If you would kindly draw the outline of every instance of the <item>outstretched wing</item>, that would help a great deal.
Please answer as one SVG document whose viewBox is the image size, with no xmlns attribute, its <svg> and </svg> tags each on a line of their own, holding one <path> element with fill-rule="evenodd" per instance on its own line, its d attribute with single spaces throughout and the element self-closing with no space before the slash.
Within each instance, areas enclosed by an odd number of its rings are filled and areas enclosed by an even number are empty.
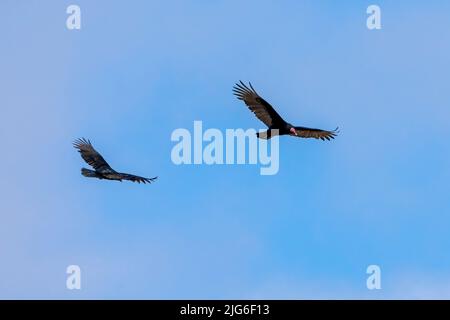
<svg viewBox="0 0 450 320">
<path fill-rule="evenodd" d="M 155 181 L 158 177 L 148 178 L 146 178 L 134 175 L 124 173 L 120 173 L 120 178 L 123 180 L 129 180 L 129 181 L 141 183 L 141 182 L 145 184 L 146 183 L 150 183 Z"/>
<path fill-rule="evenodd" d="M 338 128 L 332 131 L 302 127 L 294 127 L 298 137 L 307 138 L 314 138 L 323 140 L 327 140 L 334 139 L 335 135 L 336 137 L 338 133 Z"/>
<path fill-rule="evenodd" d="M 73 146 L 77 148 L 80 153 L 83 160 L 95 169 L 95 170 L 100 172 L 105 171 L 114 171 L 110 166 L 99 153 L 95 150 L 90 141 L 85 139 L 86 138 L 82 138 L 74 141 Z"/>
<path fill-rule="evenodd" d="M 233 92 L 237 97 L 238 99 L 243 100 L 248 107 L 256 116 L 260 120 L 269 127 L 279 127 L 284 126 L 285 122 L 282 118 L 269 103 L 259 96 L 250 83 L 249 84 L 250 88 L 245 85 L 241 80 L 240 83 L 236 83 L 236 84 L 233 88 Z"/>
</svg>

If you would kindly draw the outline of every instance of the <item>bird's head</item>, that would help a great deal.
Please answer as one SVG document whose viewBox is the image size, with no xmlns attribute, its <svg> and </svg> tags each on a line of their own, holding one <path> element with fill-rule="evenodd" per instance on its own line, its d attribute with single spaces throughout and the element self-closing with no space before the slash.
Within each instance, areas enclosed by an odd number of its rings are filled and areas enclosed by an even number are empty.
<svg viewBox="0 0 450 320">
<path fill-rule="evenodd" d="M 290 124 L 287 125 L 290 135 L 296 136 L 298 135 L 294 127 Z"/>
</svg>

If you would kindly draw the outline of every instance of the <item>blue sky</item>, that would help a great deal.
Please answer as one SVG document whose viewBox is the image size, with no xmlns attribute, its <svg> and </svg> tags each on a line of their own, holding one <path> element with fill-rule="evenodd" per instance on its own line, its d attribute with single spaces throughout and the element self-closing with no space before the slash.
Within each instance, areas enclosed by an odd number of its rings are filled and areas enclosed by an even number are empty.
<svg viewBox="0 0 450 320">
<path fill-rule="evenodd" d="M 0 5 L 0 86 L 2 157 L 0 247 L 0 298 L 123 298 L 128 299 L 205 298 L 364 298 L 450 298 L 450 203 L 448 195 L 450 172 L 450 96 L 448 88 L 450 69 L 450 3 L 443 1 L 284 1 L 276 4 L 272 1 L 61 1 L 3 0 Z M 332 129 L 339 125 L 342 134 L 333 142 L 280 138 L 280 172 L 274 176 L 260 176 L 257 166 L 175 166 L 170 159 L 172 130 L 192 127 L 195 120 L 202 120 L 204 128 L 263 128 L 261 124 L 230 91 L 236 80 L 251 81 L 260 94 L 293 124 Z M 148 176 L 158 175 L 161 179 L 151 185 L 99 181 L 82 177 L 79 170 L 84 164 L 70 142 L 79 137 L 89 138 L 115 169 Z M 66 290 L 66 266 L 77 263 L 82 269 L 82 291 Z M 366 28 L 366 6 L 375 3 L 382 8 L 382 30 L 370 31 Z M 382 267 L 382 290 L 366 289 L 366 267 L 372 263 Z M 66 30 L 66 7 L 78 3 L 82 13 L 82 30 Z"/>
</svg>

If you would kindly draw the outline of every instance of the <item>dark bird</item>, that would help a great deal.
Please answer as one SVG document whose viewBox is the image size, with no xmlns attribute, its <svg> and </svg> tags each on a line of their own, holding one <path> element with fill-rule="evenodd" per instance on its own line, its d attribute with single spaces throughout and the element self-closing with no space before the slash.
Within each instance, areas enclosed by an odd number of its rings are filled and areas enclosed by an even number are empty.
<svg viewBox="0 0 450 320">
<path fill-rule="evenodd" d="M 332 131 L 303 127 L 294 126 L 287 122 L 276 112 L 274 108 L 257 93 L 250 83 L 249 84 L 250 88 L 245 85 L 242 80 L 233 87 L 233 93 L 248 106 L 248 107 L 256 116 L 260 120 L 266 125 L 269 126 L 267 132 L 257 133 L 258 138 L 265 139 L 269 139 L 273 136 L 278 135 L 289 135 L 304 138 L 314 138 L 324 140 L 334 139 L 338 132 L 338 128 Z"/>
<path fill-rule="evenodd" d="M 88 177 L 101 179 L 122 181 L 123 180 L 129 180 L 133 182 L 144 183 L 150 183 L 157 179 L 157 177 L 151 178 L 146 178 L 134 175 L 123 173 L 117 172 L 110 167 L 110 166 L 99 153 L 95 150 L 90 141 L 83 138 L 74 141 L 73 145 L 80 152 L 81 156 L 85 162 L 96 170 L 91 170 L 82 167 L 81 172 L 83 176 Z"/>
</svg>

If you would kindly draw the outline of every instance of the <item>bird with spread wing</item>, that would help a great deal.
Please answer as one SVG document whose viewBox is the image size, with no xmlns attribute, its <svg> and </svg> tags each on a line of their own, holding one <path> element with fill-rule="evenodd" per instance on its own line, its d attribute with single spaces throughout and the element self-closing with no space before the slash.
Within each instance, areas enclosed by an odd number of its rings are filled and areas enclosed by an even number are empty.
<svg viewBox="0 0 450 320">
<path fill-rule="evenodd" d="M 304 138 L 314 138 L 324 140 L 334 139 L 338 132 L 338 128 L 332 131 L 304 127 L 294 126 L 287 122 L 276 112 L 274 108 L 257 93 L 250 83 L 248 88 L 242 81 L 233 87 L 233 92 L 236 97 L 244 102 L 247 106 L 255 115 L 261 121 L 268 126 L 267 132 L 257 133 L 258 138 L 265 139 L 269 139 L 276 135 L 289 135 Z"/>
<path fill-rule="evenodd" d="M 74 141 L 73 145 L 80 152 L 81 156 L 85 162 L 91 166 L 94 170 L 84 168 L 80 169 L 83 176 L 87 177 L 110 180 L 114 180 L 118 181 L 127 180 L 134 182 L 143 183 L 150 183 L 157 179 L 157 177 L 151 178 L 146 178 L 130 174 L 117 172 L 110 167 L 110 166 L 99 153 L 95 150 L 90 141 L 83 138 Z"/>
</svg>

